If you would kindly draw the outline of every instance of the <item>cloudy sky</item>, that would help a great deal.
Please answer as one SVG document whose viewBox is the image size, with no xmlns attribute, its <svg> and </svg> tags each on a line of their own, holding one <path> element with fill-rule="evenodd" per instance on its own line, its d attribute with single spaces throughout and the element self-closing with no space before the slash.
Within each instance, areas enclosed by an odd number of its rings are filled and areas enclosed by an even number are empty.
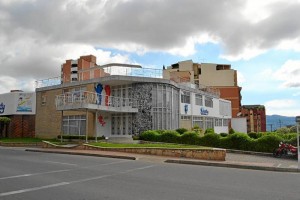
<svg viewBox="0 0 300 200">
<path fill-rule="evenodd" d="M 300 0 L 196 0 L 50 0 L 0 0 L 0 93 L 6 93 L 12 89 L 34 90 L 34 81 L 60 75 L 60 65 L 67 59 L 76 59 L 81 55 L 93 54 L 97 56 L 98 64 L 106 64 L 111 62 L 134 63 L 140 64 L 144 67 L 160 68 L 164 65 L 168 66 L 179 61 L 191 59 L 196 62 L 231 64 L 232 68 L 238 70 L 238 77 L 239 85 L 243 87 L 242 92 L 242 104 L 264 104 L 267 109 L 267 114 L 279 114 L 289 116 L 300 115 Z"/>
</svg>

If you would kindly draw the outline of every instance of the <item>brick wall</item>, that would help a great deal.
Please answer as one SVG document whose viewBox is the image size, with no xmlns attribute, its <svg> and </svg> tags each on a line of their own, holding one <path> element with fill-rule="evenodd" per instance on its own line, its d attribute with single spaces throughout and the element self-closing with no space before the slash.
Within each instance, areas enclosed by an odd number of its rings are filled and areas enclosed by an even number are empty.
<svg viewBox="0 0 300 200">
<path fill-rule="evenodd" d="M 11 121 L 8 128 L 8 134 L 7 136 L 11 138 L 26 137 L 35 137 L 35 115 L 12 115 L 14 116 L 10 116 Z"/>
</svg>

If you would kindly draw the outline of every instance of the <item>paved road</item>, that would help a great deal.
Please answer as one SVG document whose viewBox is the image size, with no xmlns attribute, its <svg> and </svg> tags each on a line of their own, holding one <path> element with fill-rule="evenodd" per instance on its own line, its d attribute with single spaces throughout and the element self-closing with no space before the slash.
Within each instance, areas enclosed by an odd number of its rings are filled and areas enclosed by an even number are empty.
<svg viewBox="0 0 300 200">
<path fill-rule="evenodd" d="M 135 161 L 118 159 L 42 153 L 30 152 L 26 152 L 21 149 L 9 148 L 0 148 L 0 199 L 31 199 L 29 200 L 68 199 L 80 200 L 87 199 L 173 199 L 214 199 L 218 200 L 247 199 L 279 199 L 300 200 L 299 188 L 300 182 L 300 173 L 273 172 L 239 169 L 221 168 L 200 166 L 169 164 L 158 162 L 152 162 L 141 160 Z"/>
</svg>

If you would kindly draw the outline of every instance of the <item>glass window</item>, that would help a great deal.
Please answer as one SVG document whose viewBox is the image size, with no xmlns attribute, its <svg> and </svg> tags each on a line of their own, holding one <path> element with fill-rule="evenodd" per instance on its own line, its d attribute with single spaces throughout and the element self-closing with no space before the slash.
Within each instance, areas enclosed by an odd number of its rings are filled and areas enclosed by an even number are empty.
<svg viewBox="0 0 300 200">
<path fill-rule="evenodd" d="M 212 109 L 213 105 L 213 99 L 214 98 L 210 97 L 205 96 L 205 106 L 207 107 L 211 107 Z"/>
<path fill-rule="evenodd" d="M 203 104 L 203 99 L 202 95 L 198 94 L 195 94 L 195 104 L 198 105 L 202 106 Z"/>
<path fill-rule="evenodd" d="M 182 91 L 181 94 L 181 103 L 185 103 L 190 104 L 190 92 L 184 91 Z"/>
<path fill-rule="evenodd" d="M 82 115 L 77 115 L 79 116 L 63 116 L 63 134 L 72 135 L 85 135 L 86 131 L 86 116 Z"/>
</svg>

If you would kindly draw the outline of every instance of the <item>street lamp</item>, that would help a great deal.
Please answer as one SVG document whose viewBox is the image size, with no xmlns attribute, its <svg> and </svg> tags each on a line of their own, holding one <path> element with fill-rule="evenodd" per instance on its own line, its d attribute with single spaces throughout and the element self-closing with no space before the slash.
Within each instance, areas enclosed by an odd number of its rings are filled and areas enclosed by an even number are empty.
<svg viewBox="0 0 300 200">
<path fill-rule="evenodd" d="M 298 153 L 297 151 L 298 157 L 298 169 L 300 169 L 300 154 L 299 156 L 300 152 L 299 149 L 300 151 L 299 139 L 299 130 L 300 120 L 300 116 L 296 116 L 297 131 L 297 149 Z"/>
</svg>

